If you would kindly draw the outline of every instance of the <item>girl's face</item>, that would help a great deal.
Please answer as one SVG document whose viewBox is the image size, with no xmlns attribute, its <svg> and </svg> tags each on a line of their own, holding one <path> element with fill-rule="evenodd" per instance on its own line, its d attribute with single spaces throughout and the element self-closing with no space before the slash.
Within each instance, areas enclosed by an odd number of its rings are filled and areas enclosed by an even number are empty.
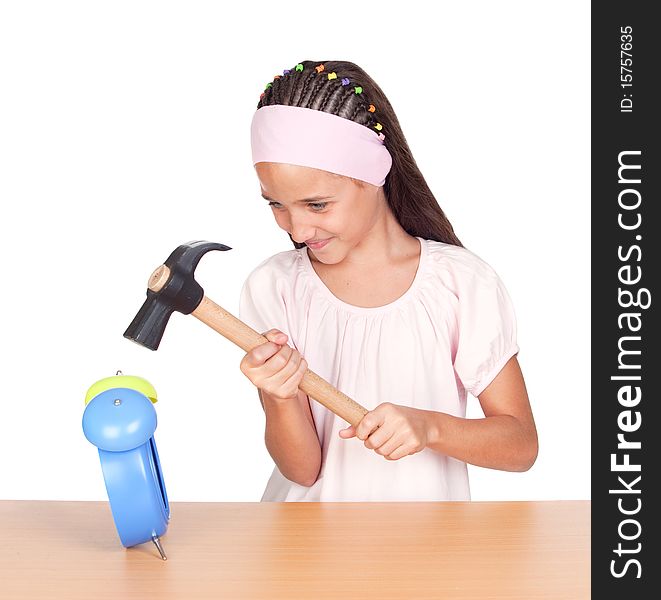
<svg viewBox="0 0 661 600">
<path fill-rule="evenodd" d="M 278 226 L 290 234 L 294 242 L 305 243 L 319 261 L 328 264 L 338 264 L 373 231 L 377 223 L 385 217 L 387 205 L 381 188 L 343 176 L 312 168 L 282 163 L 259 162 L 255 167 L 261 186 L 262 195 L 269 203 Z"/>
</svg>

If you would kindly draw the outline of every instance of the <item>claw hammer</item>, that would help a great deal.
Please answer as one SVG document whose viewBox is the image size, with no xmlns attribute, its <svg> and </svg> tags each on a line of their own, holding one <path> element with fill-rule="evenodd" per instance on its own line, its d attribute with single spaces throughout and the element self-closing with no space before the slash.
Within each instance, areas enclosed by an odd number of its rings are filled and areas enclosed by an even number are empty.
<svg viewBox="0 0 661 600">
<path fill-rule="evenodd" d="M 266 338 L 205 296 L 203 289 L 194 278 L 194 271 L 203 255 L 212 250 L 226 251 L 232 248 L 222 244 L 204 241 L 194 241 L 179 246 L 170 255 L 167 260 L 154 271 L 148 281 L 147 298 L 123 335 L 127 338 L 152 350 L 158 348 L 171 314 L 176 311 L 186 314 L 191 314 L 247 352 L 259 345 L 269 342 Z M 309 396 L 355 427 L 368 411 L 308 368 L 298 386 Z"/>
</svg>

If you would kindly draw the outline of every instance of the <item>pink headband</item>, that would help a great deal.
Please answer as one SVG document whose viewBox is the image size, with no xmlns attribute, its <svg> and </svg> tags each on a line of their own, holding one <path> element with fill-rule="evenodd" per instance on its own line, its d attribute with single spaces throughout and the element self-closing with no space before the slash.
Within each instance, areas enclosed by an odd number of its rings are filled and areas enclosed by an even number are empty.
<svg viewBox="0 0 661 600">
<path fill-rule="evenodd" d="M 383 186 L 392 164 L 392 158 L 379 136 L 365 126 L 336 115 L 309 108 L 279 105 L 260 107 L 253 116 L 251 127 L 251 140 L 253 165 L 259 162 L 270 162 L 285 163 L 315 168 L 361 180 L 376 186 Z"/>
</svg>

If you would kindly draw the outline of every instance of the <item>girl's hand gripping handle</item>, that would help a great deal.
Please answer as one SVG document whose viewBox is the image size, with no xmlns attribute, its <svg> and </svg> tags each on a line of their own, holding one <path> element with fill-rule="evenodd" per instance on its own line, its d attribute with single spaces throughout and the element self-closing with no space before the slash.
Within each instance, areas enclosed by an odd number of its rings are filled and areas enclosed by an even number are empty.
<svg viewBox="0 0 661 600">
<path fill-rule="evenodd" d="M 240 347 L 248 353 L 257 346 L 268 343 L 268 339 L 228 312 L 205 296 L 199 305 L 191 314 Z M 299 385 L 301 390 L 352 425 L 356 426 L 368 411 L 348 396 L 344 394 L 311 370 L 307 369 Z"/>
</svg>

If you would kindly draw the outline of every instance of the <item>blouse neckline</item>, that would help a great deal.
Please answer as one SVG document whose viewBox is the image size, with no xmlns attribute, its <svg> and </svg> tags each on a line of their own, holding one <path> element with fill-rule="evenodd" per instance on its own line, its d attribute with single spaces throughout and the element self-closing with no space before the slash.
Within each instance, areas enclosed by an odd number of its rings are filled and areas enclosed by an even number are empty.
<svg viewBox="0 0 661 600">
<path fill-rule="evenodd" d="M 338 298 L 332 292 L 321 279 L 313 267 L 307 251 L 307 246 L 298 250 L 302 258 L 303 269 L 310 275 L 316 286 L 321 292 L 331 303 L 348 311 L 356 313 L 369 314 L 373 314 L 388 311 L 400 305 L 413 295 L 418 287 L 425 271 L 427 267 L 428 257 L 427 239 L 416 236 L 420 244 L 420 252 L 418 266 L 413 281 L 407 290 L 399 297 L 393 301 L 384 305 L 373 307 L 362 307 L 350 304 Z"/>
</svg>

